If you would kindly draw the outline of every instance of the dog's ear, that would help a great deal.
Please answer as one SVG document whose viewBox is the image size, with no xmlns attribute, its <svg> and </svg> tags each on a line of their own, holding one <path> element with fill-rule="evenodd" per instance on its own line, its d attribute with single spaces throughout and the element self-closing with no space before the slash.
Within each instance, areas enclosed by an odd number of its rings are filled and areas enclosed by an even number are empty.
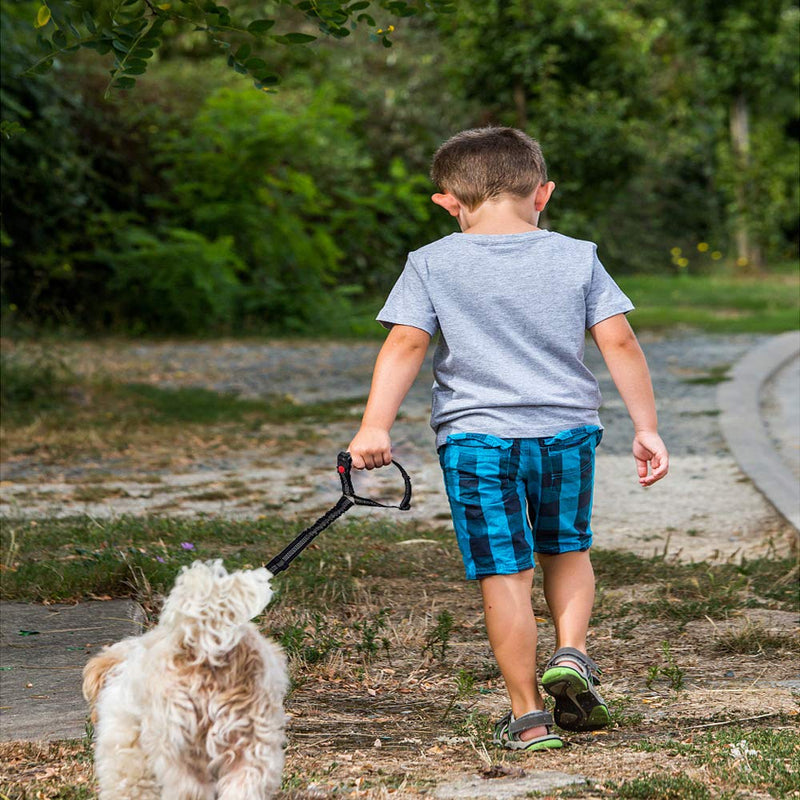
<svg viewBox="0 0 800 800">
<path fill-rule="evenodd" d="M 106 648 L 88 662 L 83 669 L 83 695 L 91 707 L 95 705 L 105 682 L 106 677 L 109 671 L 123 660 L 122 656 L 118 653 L 114 653 L 111 648 Z"/>
<path fill-rule="evenodd" d="M 271 586 L 272 575 L 265 567 L 252 570 L 244 570 L 235 572 L 230 575 L 230 579 L 234 582 L 240 590 L 245 601 L 249 620 L 261 613 L 271 600 L 273 593 Z"/>
</svg>

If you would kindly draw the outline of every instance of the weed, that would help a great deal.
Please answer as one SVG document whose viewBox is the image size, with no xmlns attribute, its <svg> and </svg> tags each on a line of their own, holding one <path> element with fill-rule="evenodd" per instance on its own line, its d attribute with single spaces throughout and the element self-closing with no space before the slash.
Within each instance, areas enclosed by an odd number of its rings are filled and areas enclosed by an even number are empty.
<svg viewBox="0 0 800 800">
<path fill-rule="evenodd" d="M 313 664 L 321 662 L 333 652 L 337 651 L 342 647 L 342 643 L 330 621 L 317 611 L 310 620 L 306 615 L 299 623 L 290 626 L 281 631 L 276 633 L 277 638 L 289 657 L 298 658 L 308 664 Z"/>
<path fill-rule="evenodd" d="M 44 349 L 24 357 L 14 354 L 0 354 L 0 370 L 2 377 L 0 384 L 0 406 L 6 419 L 8 414 L 12 415 L 12 422 L 22 411 L 29 417 L 37 413 L 55 408 L 63 401 L 69 385 L 75 378 L 68 366 L 54 351 Z"/>
<path fill-rule="evenodd" d="M 456 675 L 456 681 L 457 699 L 463 699 L 470 696 L 475 693 L 475 678 L 473 674 L 464 668 L 461 668 Z"/>
<path fill-rule="evenodd" d="M 389 612 L 389 608 L 381 608 L 374 618 L 363 620 L 354 624 L 353 628 L 361 634 L 361 641 L 356 644 L 356 650 L 368 663 L 378 653 L 378 644 L 377 640 L 380 633 L 385 629 Z M 388 658 L 390 651 L 390 643 L 388 638 L 384 636 L 381 640 L 381 644 Z"/>
<path fill-rule="evenodd" d="M 636 726 L 640 724 L 645 716 L 641 712 L 630 711 L 632 703 L 630 699 L 626 697 L 612 699 L 608 704 L 612 723 L 620 727 Z"/>
<path fill-rule="evenodd" d="M 800 652 L 800 643 L 797 638 L 786 634 L 774 633 L 759 625 L 748 622 L 743 628 L 725 632 L 718 636 L 713 646 L 715 652 L 731 654 L 753 655 L 774 653 L 783 650 L 796 653 Z"/>
<path fill-rule="evenodd" d="M 686 776 L 664 773 L 646 775 L 618 785 L 612 783 L 608 785 L 614 790 L 616 797 L 628 800 L 710 800 L 711 796 L 708 789 L 702 784 Z"/>
<path fill-rule="evenodd" d="M 684 379 L 683 382 L 692 385 L 715 385 L 729 380 L 728 372 L 730 369 L 730 365 L 719 365 L 711 368 L 706 375 Z"/>
<path fill-rule="evenodd" d="M 647 688 L 652 688 L 653 683 L 661 676 L 668 680 L 671 689 L 678 691 L 684 688 L 684 671 L 677 665 L 671 652 L 670 645 L 665 640 L 662 644 L 662 651 L 667 665 L 651 665 L 648 671 L 648 675 L 646 681 Z"/>
<path fill-rule="evenodd" d="M 450 636 L 454 626 L 454 620 L 449 611 L 443 610 L 437 617 L 437 621 L 435 627 L 429 633 L 422 651 L 423 653 L 430 652 L 433 656 L 438 650 L 440 661 L 444 661 L 449 644 Z"/>
<path fill-rule="evenodd" d="M 456 736 L 467 738 L 475 742 L 482 742 L 491 726 L 491 722 L 489 716 L 482 712 L 472 709 L 455 723 L 454 730 Z"/>
</svg>

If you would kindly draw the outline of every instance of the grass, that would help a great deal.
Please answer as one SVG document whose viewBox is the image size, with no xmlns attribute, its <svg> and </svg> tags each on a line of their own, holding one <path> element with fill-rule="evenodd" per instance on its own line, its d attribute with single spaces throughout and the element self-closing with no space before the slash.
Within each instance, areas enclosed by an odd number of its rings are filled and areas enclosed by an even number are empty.
<svg viewBox="0 0 800 800">
<path fill-rule="evenodd" d="M 0 587 L 1 599 L 33 601 L 68 601 L 94 597 L 136 597 L 143 585 L 161 593 L 169 588 L 179 568 L 197 559 L 223 557 L 228 568 L 255 567 L 270 560 L 301 531 L 296 524 L 289 525 L 274 517 L 250 521 L 122 517 L 102 521 L 85 516 L 61 519 L 33 520 L 5 519 L 0 534 L 2 580 Z M 418 524 L 393 524 L 372 520 L 339 520 L 303 553 L 276 582 L 276 599 L 290 595 L 294 604 L 313 605 L 319 601 L 345 601 L 351 597 L 357 579 L 363 575 L 390 576 L 437 574 L 457 577 L 461 570 L 456 555 L 436 546 L 397 548 L 398 542 L 420 536 Z M 445 544 L 451 537 L 446 531 L 425 529 L 425 537 Z"/>
<path fill-rule="evenodd" d="M 300 526 L 272 516 L 251 521 L 124 516 L 102 521 L 83 515 L 60 519 L 5 519 L 0 534 L 2 579 L 0 594 L 5 600 L 74 600 L 95 595 L 132 596 L 137 588 L 131 576 L 140 574 L 157 592 L 167 589 L 179 567 L 198 558 L 223 557 L 232 568 L 265 564 L 300 532 Z M 733 564 L 682 563 L 620 551 L 593 549 L 593 559 L 598 585 L 607 590 L 633 584 L 649 584 L 654 598 L 644 597 L 621 611 L 635 611 L 643 617 L 684 622 L 708 616 L 718 618 L 746 606 L 792 610 L 796 608 L 796 584 L 791 578 L 795 558 L 764 558 Z M 327 575 L 327 591 L 345 596 L 352 580 L 365 575 L 380 577 L 424 575 L 436 570 L 440 577 L 460 578 L 461 568 L 448 531 L 415 522 L 405 524 L 371 518 L 336 521 L 278 578 L 280 585 L 305 592 L 316 589 L 320 574 Z M 443 612 L 438 621 L 438 634 L 430 647 L 446 648 L 452 622 Z M 399 541 L 421 537 L 440 543 L 421 547 L 397 547 Z M 601 597 L 597 613 L 605 613 Z"/>
<path fill-rule="evenodd" d="M 311 422 L 352 417 L 348 405 L 363 404 L 363 398 L 342 401 L 301 404 L 282 396 L 260 399 L 250 399 L 200 388 L 164 388 L 142 383 L 120 383 L 107 379 L 89 381 L 76 376 L 65 363 L 43 350 L 24 359 L 9 355 L 0 355 L 0 367 L 3 376 L 0 400 L 5 426 L 11 428 L 28 425 L 35 421 L 45 427 L 97 428 L 104 431 L 121 428 L 127 430 L 182 425 L 208 426 L 223 423 L 249 424 L 256 427 L 265 423 Z"/>
<path fill-rule="evenodd" d="M 311 782 L 333 796 L 352 794 L 377 800 L 396 790 L 399 798 L 416 796 L 455 774 L 470 775 L 493 764 L 500 776 L 505 768 L 535 769 L 528 754 L 498 752 L 490 746 L 492 723 L 508 702 L 483 629 L 479 591 L 463 581 L 460 560 L 450 531 L 371 518 L 339 520 L 275 580 L 277 598 L 259 624 L 282 644 L 289 657 L 292 681 L 290 742 L 283 794 L 287 800 L 307 798 Z M 751 604 L 797 611 L 796 599 L 777 584 L 792 573 L 792 558 L 761 559 L 741 564 L 695 565 L 599 549 L 595 554 L 598 585 L 605 590 L 599 619 L 593 624 L 592 653 L 607 671 L 604 689 L 615 725 L 602 736 L 576 735 L 562 754 L 549 754 L 547 768 L 594 776 L 594 783 L 548 794 L 553 797 L 702 798 L 738 800 L 758 792 L 777 798 L 790 797 L 798 766 L 798 738 L 785 690 L 755 686 L 769 663 L 776 674 L 787 674 L 792 659 L 788 649 L 773 650 L 770 659 L 714 651 L 713 627 L 690 626 L 679 638 L 670 635 L 680 623 L 668 611 L 656 619 L 649 608 L 656 597 L 692 591 L 722 620 Z M 9 519 L 0 532 L 2 591 L 6 599 L 73 600 L 95 596 L 134 596 L 155 611 L 155 593 L 166 591 L 180 566 L 194 559 L 222 556 L 229 567 L 261 564 L 295 536 L 295 527 L 274 518 L 245 522 L 203 519 L 123 518 L 106 521 L 77 517 L 60 520 Z M 7 783 L 0 776 L 0 797 L 91 800 L 87 746 L 77 741 L 69 748 L 0 745 Z M 722 669 L 735 668 L 738 689 L 708 695 Z M 540 624 L 541 658 L 555 646 L 553 625 L 546 617 Z M 620 641 L 614 630 L 629 621 L 632 640 Z M 629 604 L 614 601 L 613 592 L 642 597 Z M 544 616 L 541 588 L 537 583 L 533 607 Z M 411 547 L 400 542 L 423 537 L 433 543 Z M 768 721 L 757 717 L 775 708 Z"/>
<path fill-rule="evenodd" d="M 690 327 L 713 333 L 778 333 L 799 328 L 800 324 L 800 277 L 794 269 L 789 274 L 773 273 L 749 277 L 737 277 L 722 275 L 665 276 L 661 275 L 624 275 L 616 276 L 621 287 L 631 298 L 637 308 L 630 316 L 631 323 L 636 330 L 666 330 L 677 326 Z"/>
<path fill-rule="evenodd" d="M 767 792 L 771 798 L 797 798 L 798 787 L 797 776 L 800 772 L 800 733 L 796 726 L 749 728 L 738 725 L 731 725 L 680 741 L 671 739 L 666 741 L 646 741 L 634 746 L 643 752 L 665 751 L 674 756 L 685 756 L 697 767 L 710 774 L 713 780 L 710 785 L 719 786 L 732 783 L 740 790 L 752 789 Z M 647 775 L 616 788 L 620 797 L 674 798 L 691 797 L 695 795 L 668 794 L 679 785 L 673 782 L 685 776 Z M 739 792 L 719 790 L 715 794 L 697 795 L 711 797 L 740 797 Z M 636 794 L 645 791 L 649 787 L 653 794 Z M 698 792 L 706 787 L 701 784 Z"/>
</svg>

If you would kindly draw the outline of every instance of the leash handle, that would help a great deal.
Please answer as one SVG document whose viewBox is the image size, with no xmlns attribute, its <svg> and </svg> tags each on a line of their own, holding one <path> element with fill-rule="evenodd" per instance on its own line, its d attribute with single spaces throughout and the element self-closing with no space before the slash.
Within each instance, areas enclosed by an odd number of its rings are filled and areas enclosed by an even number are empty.
<svg viewBox="0 0 800 800">
<path fill-rule="evenodd" d="M 356 495 L 353 486 L 351 477 L 352 459 L 348 452 L 342 450 L 337 457 L 337 468 L 342 488 L 342 495 L 336 505 L 300 534 L 265 566 L 274 575 L 285 570 L 294 559 L 324 530 L 354 505 L 359 505 L 407 510 L 411 507 L 411 481 L 409 476 L 398 462 L 391 462 L 399 469 L 404 481 L 404 495 L 399 505 L 386 504 Z"/>
<path fill-rule="evenodd" d="M 343 495 L 352 501 L 355 505 L 359 505 L 388 508 L 397 508 L 401 510 L 408 510 L 411 506 L 412 487 L 410 477 L 404 468 L 396 460 L 391 462 L 400 472 L 404 482 L 404 496 L 398 505 L 383 503 L 356 495 L 353 487 L 351 475 L 352 459 L 348 451 L 340 451 L 337 457 L 337 470 L 341 482 Z"/>
<path fill-rule="evenodd" d="M 355 504 L 349 497 L 342 496 L 335 506 L 308 528 L 302 532 L 265 566 L 274 576 L 285 570 L 294 559 L 325 529 Z"/>
</svg>

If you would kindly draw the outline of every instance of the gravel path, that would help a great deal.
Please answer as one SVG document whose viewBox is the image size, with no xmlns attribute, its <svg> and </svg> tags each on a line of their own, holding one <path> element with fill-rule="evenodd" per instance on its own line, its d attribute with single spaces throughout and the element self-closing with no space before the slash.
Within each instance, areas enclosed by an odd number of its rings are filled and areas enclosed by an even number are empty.
<svg viewBox="0 0 800 800">
<path fill-rule="evenodd" d="M 788 527 L 737 467 L 724 442 L 717 421 L 716 388 L 729 367 L 764 337 L 753 335 L 703 335 L 684 333 L 667 336 L 642 335 L 658 398 L 661 432 L 671 451 L 671 475 L 647 491 L 638 486 L 630 450 L 632 428 L 596 347 L 587 344 L 586 362 L 599 379 L 605 400 L 601 414 L 606 431 L 599 453 L 594 525 L 597 546 L 623 548 L 645 554 L 667 552 L 687 560 L 736 557 L 763 552 L 771 543 L 780 548 L 788 539 Z M 4 464 L 0 494 L 0 514 L 6 516 L 91 514 L 98 517 L 131 513 L 199 514 L 251 518 L 276 509 L 303 525 L 336 500 L 337 482 L 331 466 L 354 432 L 354 422 L 328 424 L 314 431 L 315 439 L 286 452 L 238 451 L 191 464 L 184 472 L 164 471 L 135 479 L 124 459 L 46 468 L 25 457 Z M 380 343 L 222 341 L 207 343 L 77 343 L 69 347 L 69 357 L 83 372 L 106 372 L 118 380 L 146 381 L 161 386 L 198 386 L 250 396 L 284 395 L 297 401 L 338 400 L 353 406 L 368 394 L 372 366 Z M 448 524 L 449 514 L 428 423 L 430 368 L 428 363 L 412 389 L 393 432 L 395 453 L 414 478 L 415 502 L 407 516 Z M 87 502 L 80 490 L 100 468 L 105 472 L 104 487 L 118 495 Z M 394 469 L 363 476 L 363 492 L 392 489 L 397 481 Z M 247 485 L 245 493 L 225 495 L 226 487 Z M 351 514 L 393 514 L 357 508 Z"/>
</svg>

